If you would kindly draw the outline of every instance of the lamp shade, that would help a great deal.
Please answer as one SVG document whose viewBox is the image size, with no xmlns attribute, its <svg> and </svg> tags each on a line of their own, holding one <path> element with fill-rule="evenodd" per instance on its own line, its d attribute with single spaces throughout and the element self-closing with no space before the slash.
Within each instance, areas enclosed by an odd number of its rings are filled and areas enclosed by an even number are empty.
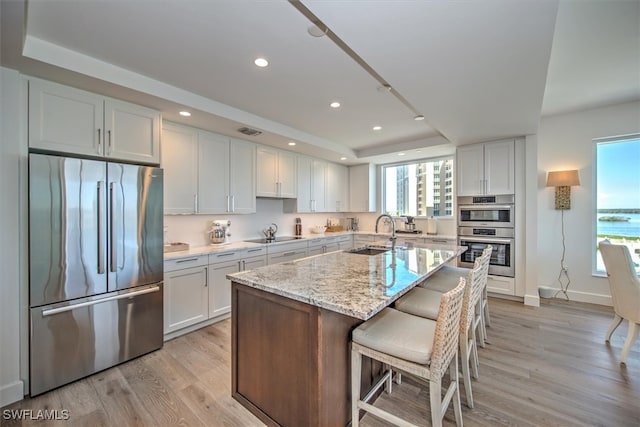
<svg viewBox="0 0 640 427">
<path fill-rule="evenodd" d="M 548 172 L 547 181 L 546 186 L 550 187 L 569 186 L 575 186 L 580 185 L 580 181 L 579 177 L 578 170 L 568 170 L 564 171 L 558 171 Z"/>
</svg>

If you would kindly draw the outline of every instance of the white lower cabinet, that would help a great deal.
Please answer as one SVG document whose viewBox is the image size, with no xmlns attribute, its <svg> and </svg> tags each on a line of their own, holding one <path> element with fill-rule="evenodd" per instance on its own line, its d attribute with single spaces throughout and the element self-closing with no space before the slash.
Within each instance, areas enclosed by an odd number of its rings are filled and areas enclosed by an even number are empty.
<svg viewBox="0 0 640 427">
<path fill-rule="evenodd" d="M 489 275 L 487 281 L 487 291 L 489 292 L 502 294 L 509 295 L 515 295 L 515 279 L 511 277 L 495 276 Z"/>
<path fill-rule="evenodd" d="M 208 296 L 209 291 L 208 278 L 207 256 L 200 256 L 168 261 L 165 264 L 164 287 L 164 333 L 167 334 L 198 323 L 207 320 L 209 315 Z"/>
<path fill-rule="evenodd" d="M 226 275 L 266 265 L 266 249 L 262 247 L 243 250 L 226 252 L 215 254 L 209 254 L 209 280 L 210 286 L 208 299 L 209 301 L 209 318 L 213 318 L 231 312 L 231 281 L 225 277 Z"/>
<path fill-rule="evenodd" d="M 270 245 L 267 250 L 267 261 L 269 265 L 296 260 L 307 256 L 308 243 L 305 239 L 301 241 L 296 241 L 291 243 L 275 244 Z"/>
</svg>

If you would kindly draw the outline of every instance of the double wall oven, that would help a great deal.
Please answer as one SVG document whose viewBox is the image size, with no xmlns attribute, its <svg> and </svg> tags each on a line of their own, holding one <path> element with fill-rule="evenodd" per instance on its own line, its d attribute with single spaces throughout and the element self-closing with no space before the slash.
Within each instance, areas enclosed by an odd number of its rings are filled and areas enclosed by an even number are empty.
<svg viewBox="0 0 640 427">
<path fill-rule="evenodd" d="M 489 274 L 499 276 L 514 277 L 515 270 L 514 217 L 515 219 L 514 204 L 515 199 L 514 195 L 497 195 L 493 196 L 466 196 L 458 198 L 458 239 L 459 245 L 468 247 L 467 251 L 460 255 L 458 266 L 472 268 L 476 258 L 482 255 L 483 250 L 489 245 L 493 247 L 489 270 Z"/>
</svg>

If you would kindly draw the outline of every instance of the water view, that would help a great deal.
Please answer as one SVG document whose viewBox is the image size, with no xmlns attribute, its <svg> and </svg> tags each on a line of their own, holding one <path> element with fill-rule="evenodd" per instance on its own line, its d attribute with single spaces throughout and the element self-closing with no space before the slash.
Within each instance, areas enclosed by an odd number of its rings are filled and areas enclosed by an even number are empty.
<svg viewBox="0 0 640 427">
<path fill-rule="evenodd" d="M 640 238 L 640 214 L 636 213 L 598 213 L 597 230 L 597 235 L 604 237 L 631 237 Z M 626 221 L 621 220 L 619 221 L 614 220 L 606 221 L 601 220 L 601 218 L 607 219 L 607 217 L 613 217 L 627 219 Z"/>
</svg>

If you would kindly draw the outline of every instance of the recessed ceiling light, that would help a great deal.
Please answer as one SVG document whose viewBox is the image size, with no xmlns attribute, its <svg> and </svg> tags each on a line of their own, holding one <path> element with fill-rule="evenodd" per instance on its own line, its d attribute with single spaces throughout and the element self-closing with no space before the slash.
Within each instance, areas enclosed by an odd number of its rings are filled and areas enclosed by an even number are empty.
<svg viewBox="0 0 640 427">
<path fill-rule="evenodd" d="M 256 66 L 261 67 L 266 67 L 270 64 L 269 63 L 265 58 L 260 57 L 256 59 L 255 60 L 254 62 Z"/>
<path fill-rule="evenodd" d="M 297 143 L 293 141 L 289 141 L 288 144 L 290 146 L 295 146 L 296 144 Z"/>
<path fill-rule="evenodd" d="M 330 107 L 335 108 L 339 108 L 341 106 L 340 102 L 335 101 L 330 104 Z"/>
<path fill-rule="evenodd" d="M 414 118 L 415 121 L 421 121 L 425 119 L 423 115 L 416 115 Z"/>
<path fill-rule="evenodd" d="M 311 36 L 316 37 L 320 37 L 325 36 L 328 30 L 328 27 L 325 27 L 324 31 L 323 29 L 314 24 L 308 27 L 307 31 Z"/>
<path fill-rule="evenodd" d="M 181 111 L 178 113 L 182 116 L 186 117 L 190 117 L 191 115 L 191 113 L 187 111 Z"/>
<path fill-rule="evenodd" d="M 340 160 L 344 160 L 342 161 L 347 160 L 347 157 L 344 156 L 340 158 Z"/>
<path fill-rule="evenodd" d="M 374 131 L 378 131 L 382 129 L 382 127 L 380 126 L 375 126 L 372 128 Z"/>
<path fill-rule="evenodd" d="M 404 152 L 400 152 L 399 151 L 398 156 L 403 156 L 406 154 Z"/>
</svg>

